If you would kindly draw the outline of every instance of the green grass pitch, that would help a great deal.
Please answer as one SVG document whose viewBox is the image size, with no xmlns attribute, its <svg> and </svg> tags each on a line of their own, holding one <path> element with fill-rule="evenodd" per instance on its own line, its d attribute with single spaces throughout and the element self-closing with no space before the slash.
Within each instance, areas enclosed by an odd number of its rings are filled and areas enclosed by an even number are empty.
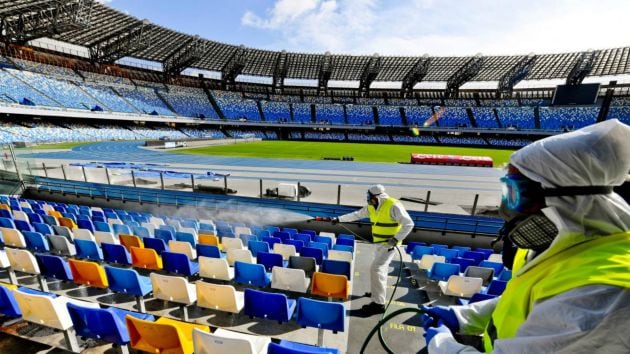
<svg viewBox="0 0 630 354">
<path fill-rule="evenodd" d="M 350 156 L 354 157 L 355 161 L 364 162 L 410 162 L 410 153 L 420 153 L 454 155 L 481 156 L 488 156 L 492 158 L 495 166 L 501 166 L 507 162 L 513 150 L 491 149 L 459 147 L 450 147 L 415 145 L 373 144 L 325 142 L 273 141 L 260 141 L 258 142 L 248 142 L 226 145 L 183 149 L 172 152 L 196 155 L 213 155 L 239 157 L 275 158 L 286 159 L 319 160 L 325 157 L 337 157 Z"/>
</svg>

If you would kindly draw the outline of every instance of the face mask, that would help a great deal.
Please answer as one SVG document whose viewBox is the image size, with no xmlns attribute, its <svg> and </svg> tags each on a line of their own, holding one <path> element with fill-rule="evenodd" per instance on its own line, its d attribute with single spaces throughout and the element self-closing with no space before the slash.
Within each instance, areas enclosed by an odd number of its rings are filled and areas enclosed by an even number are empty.
<svg viewBox="0 0 630 354">
<path fill-rule="evenodd" d="M 558 230 L 554 223 L 543 214 L 541 212 L 536 214 L 530 215 L 521 220 L 515 221 L 513 228 L 508 233 L 508 237 L 513 244 L 519 248 L 534 250 L 540 252 L 548 248 L 558 233 Z"/>
</svg>

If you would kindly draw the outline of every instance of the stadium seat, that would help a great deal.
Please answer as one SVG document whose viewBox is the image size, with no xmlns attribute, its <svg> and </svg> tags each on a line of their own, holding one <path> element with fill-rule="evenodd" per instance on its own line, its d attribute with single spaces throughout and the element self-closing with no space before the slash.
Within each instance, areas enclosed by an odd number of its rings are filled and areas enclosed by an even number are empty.
<svg viewBox="0 0 630 354">
<path fill-rule="evenodd" d="M 68 238 L 64 236 L 54 235 L 49 235 L 48 238 L 50 242 L 51 246 L 51 252 L 57 254 L 67 256 L 76 256 L 76 249 L 75 245 L 70 242 Z"/>
<path fill-rule="evenodd" d="M 104 270 L 98 263 L 73 259 L 69 259 L 69 264 L 73 277 L 73 281 L 77 284 L 104 289 L 108 288 L 108 281 Z"/>
<path fill-rule="evenodd" d="M 63 218 L 59 218 L 58 221 L 60 226 L 66 227 L 71 230 L 76 229 L 77 227 L 76 223 L 71 218 L 65 217 L 61 217 Z"/>
<path fill-rule="evenodd" d="M 233 280 L 234 276 L 234 269 L 229 266 L 227 260 L 223 258 L 214 258 L 210 257 L 200 256 L 199 259 L 199 273 L 200 277 L 205 278 L 222 280 L 229 281 Z"/>
<path fill-rule="evenodd" d="M 169 252 L 178 253 L 183 254 L 187 256 L 190 261 L 197 259 L 197 252 L 195 248 L 187 241 L 183 241 L 171 240 L 168 244 Z"/>
<path fill-rule="evenodd" d="M 268 354 L 335 354 L 340 354 L 339 350 L 334 348 L 318 347 L 300 343 L 287 341 L 288 340 L 282 340 L 278 343 L 271 342 L 268 347 Z"/>
<path fill-rule="evenodd" d="M 192 332 L 195 328 L 205 332 L 210 332 L 209 326 L 178 321 L 163 317 L 154 322 L 142 320 L 132 316 L 126 316 L 126 323 L 129 334 L 131 348 L 151 353 L 173 353 L 192 354 L 194 350 L 192 338 Z"/>
<path fill-rule="evenodd" d="M 238 313 L 244 308 L 244 292 L 236 291 L 233 286 L 216 284 L 199 281 L 196 284 L 197 306 L 225 312 Z"/>
<path fill-rule="evenodd" d="M 248 248 L 252 254 L 253 257 L 257 257 L 258 252 L 270 252 L 270 248 L 268 243 L 267 242 L 259 241 L 253 241 L 253 240 L 248 242 Z"/>
<path fill-rule="evenodd" d="M 327 249 L 331 249 L 332 248 L 334 243 L 333 238 L 333 237 L 328 236 L 324 236 L 320 234 L 321 235 L 317 235 L 313 238 L 313 242 L 323 243 L 327 245 Z"/>
<path fill-rule="evenodd" d="M 313 273 L 316 271 L 317 267 L 315 258 L 311 257 L 295 256 L 291 256 L 289 259 L 288 267 L 295 269 L 302 269 L 307 277 L 311 278 Z"/>
<path fill-rule="evenodd" d="M 147 321 L 155 321 L 154 316 L 149 314 L 143 314 L 112 307 L 105 309 L 86 307 L 74 303 L 68 302 L 67 305 L 68 312 L 73 324 L 76 335 L 97 340 L 103 340 L 117 345 L 124 346 L 128 344 L 130 339 L 125 320 L 125 316 L 129 315 Z"/>
<path fill-rule="evenodd" d="M 483 286 L 487 286 L 493 279 L 494 275 L 494 270 L 491 268 L 480 267 L 474 266 L 468 266 L 464 272 L 464 276 L 469 277 L 474 277 L 482 279 Z"/>
<path fill-rule="evenodd" d="M 163 266 L 161 257 L 157 254 L 155 250 L 146 248 L 131 247 L 131 257 L 133 266 L 139 268 L 155 270 L 162 270 Z"/>
<path fill-rule="evenodd" d="M 306 277 L 306 273 L 302 269 L 298 269 L 279 267 L 273 267 L 272 272 L 272 277 L 271 288 L 287 291 L 305 293 L 307 292 L 311 281 Z"/>
<path fill-rule="evenodd" d="M 448 281 L 440 281 L 438 284 L 443 294 L 449 296 L 454 296 L 459 297 L 468 298 L 472 296 L 476 293 L 480 291 L 482 287 L 482 279 L 478 278 L 455 275 L 451 275 L 448 279 Z"/>
<path fill-rule="evenodd" d="M 460 265 L 460 269 L 462 272 L 466 272 L 466 269 L 470 266 L 475 266 L 476 262 L 472 259 L 463 258 L 459 257 L 454 257 L 456 258 L 451 259 L 450 263 Z"/>
<path fill-rule="evenodd" d="M 334 249 L 329 251 L 329 254 L 328 259 L 331 260 L 336 260 L 340 261 L 353 262 L 353 253 L 347 251 L 335 250 Z"/>
<path fill-rule="evenodd" d="M 255 264 L 257 262 L 249 250 L 245 249 L 229 249 L 226 257 L 229 265 L 234 267 L 235 262 L 238 261 Z"/>
<path fill-rule="evenodd" d="M 270 293 L 246 288 L 244 292 L 245 302 L 244 313 L 251 318 L 258 317 L 277 321 L 280 323 L 290 321 L 296 308 L 296 300 L 288 299 L 286 295 L 278 293 Z"/>
<path fill-rule="evenodd" d="M 146 312 L 144 301 L 144 296 L 145 296 L 152 292 L 151 278 L 139 275 L 138 272 L 132 269 L 112 267 L 105 265 L 105 270 L 110 290 L 118 293 L 129 294 L 136 297 L 137 307 L 140 312 Z"/>
<path fill-rule="evenodd" d="M 144 246 L 145 248 L 149 248 L 155 250 L 158 255 L 161 255 L 163 251 L 168 251 L 169 249 L 166 242 L 164 240 L 157 238 L 147 237 L 143 239 Z M 172 242 L 174 241 L 170 241 L 168 242 Z"/>
<path fill-rule="evenodd" d="M 9 273 L 9 279 L 12 284 L 17 285 L 17 278 L 14 272 L 28 273 L 26 274 L 36 275 L 40 284 L 41 291 L 48 291 L 47 283 L 46 282 L 41 275 L 40 268 L 35 257 L 28 251 L 19 249 L 5 248 L 5 251 L 10 264 Z"/>
<path fill-rule="evenodd" d="M 346 300 L 348 299 L 350 292 L 349 282 L 346 276 L 319 272 L 315 272 L 312 277 L 311 286 L 311 294 L 313 295 Z"/>
<path fill-rule="evenodd" d="M 141 238 L 137 236 L 128 234 L 124 234 L 122 233 L 118 235 L 118 237 L 121 245 L 122 245 L 131 253 L 130 248 L 133 247 L 144 248 L 144 245 Z"/>
<path fill-rule="evenodd" d="M 282 241 L 280 238 L 274 237 L 263 237 L 261 240 L 268 243 L 270 248 L 273 249 L 274 244 L 278 243 L 282 243 Z"/>
<path fill-rule="evenodd" d="M 356 240 L 343 237 L 340 237 L 344 235 L 341 235 L 336 239 L 335 244 L 336 245 L 348 246 L 354 248 L 355 246 L 355 241 Z M 334 246 L 330 248 L 334 248 Z"/>
<path fill-rule="evenodd" d="M 429 279 L 437 281 L 446 281 L 452 275 L 459 275 L 460 270 L 459 265 L 439 262 L 435 262 L 432 267 L 428 273 Z"/>
<path fill-rule="evenodd" d="M 410 255 L 413 253 L 413 249 L 417 246 L 426 246 L 426 243 L 424 242 L 408 242 L 405 248 L 405 252 L 409 255 Z"/>
<path fill-rule="evenodd" d="M 68 312 L 67 303 L 72 302 L 88 308 L 99 308 L 98 304 L 76 300 L 72 300 L 68 298 L 45 293 L 37 293 L 31 290 L 23 288 L 20 288 L 14 292 L 16 300 L 21 311 L 23 320 L 39 325 L 63 331 L 65 340 L 66 349 L 75 352 L 81 352 L 74 331 L 72 321 Z"/>
<path fill-rule="evenodd" d="M 161 229 L 155 229 L 154 233 L 154 237 L 160 239 L 164 240 L 167 244 L 169 240 L 175 240 L 174 234 L 172 231 L 163 229 L 159 228 Z"/>
<path fill-rule="evenodd" d="M 318 242 L 313 242 L 315 241 L 308 243 L 308 247 L 303 248 L 302 251 L 303 252 L 307 249 L 320 249 L 322 252 L 322 260 L 328 257 L 328 251 L 329 249 L 327 244 L 326 243 Z M 320 264 L 322 263 L 317 263 Z"/>
<path fill-rule="evenodd" d="M 221 248 L 221 244 L 218 237 L 214 235 L 204 234 L 200 234 L 198 237 L 198 243 L 206 245 L 214 245 L 220 248 Z"/>
<path fill-rule="evenodd" d="M 214 245 L 198 244 L 196 249 L 197 251 L 197 256 L 200 257 L 202 256 L 214 258 L 225 258 L 225 254 L 224 254 L 220 251 L 219 247 Z"/>
<path fill-rule="evenodd" d="M 497 277 L 498 276 L 500 275 L 504 268 L 503 263 L 492 262 L 490 261 L 485 260 L 480 262 L 478 266 L 481 267 L 490 268 L 494 269 L 494 273 Z"/>
<path fill-rule="evenodd" d="M 288 261 L 289 257 L 297 255 L 297 252 L 295 246 L 290 244 L 274 244 L 273 248 L 273 252 L 281 255 L 284 261 Z M 292 241 L 294 240 L 290 240 L 288 241 Z"/>
<path fill-rule="evenodd" d="M 73 281 L 73 276 L 70 267 L 67 260 L 59 256 L 42 254 L 37 254 L 36 257 L 42 275 L 46 278 L 50 278 L 63 281 Z"/>
<path fill-rule="evenodd" d="M 238 226 L 234 228 L 234 234 L 238 237 L 240 237 L 242 235 L 248 235 L 252 234 L 252 233 L 251 229 L 247 227 Z"/>
<path fill-rule="evenodd" d="M 112 228 L 108 223 L 99 221 L 94 221 L 93 223 L 95 228 L 95 232 L 99 231 L 102 232 L 106 232 L 113 233 L 113 229 Z"/>
<path fill-rule="evenodd" d="M 508 281 L 511 279 L 512 275 L 512 270 L 506 269 L 504 269 L 501 273 L 498 278 L 498 280 L 507 281 Z"/>
<path fill-rule="evenodd" d="M 73 236 L 75 240 L 78 239 L 90 241 L 95 241 L 96 243 L 96 240 L 92 232 L 92 231 L 85 229 L 80 228 L 73 230 Z"/>
<path fill-rule="evenodd" d="M 169 272 L 189 276 L 196 275 L 199 271 L 199 264 L 196 262 L 192 262 L 187 255 L 182 253 L 164 251 L 161 256 L 163 264 L 163 270 Z"/>
<path fill-rule="evenodd" d="M 348 252 L 352 254 L 354 253 L 354 247 L 352 246 L 345 245 L 339 244 L 335 244 L 334 246 L 333 244 L 332 250 Z"/>
<path fill-rule="evenodd" d="M 184 277 L 161 275 L 154 272 L 150 274 L 153 290 L 153 294 L 155 298 L 178 303 L 182 312 L 182 320 L 188 321 L 188 314 L 187 305 L 192 305 L 197 299 L 195 285 L 190 283 Z"/>
<path fill-rule="evenodd" d="M 317 264 L 321 265 L 322 262 L 324 257 L 324 253 L 322 249 L 321 248 L 303 247 L 300 253 L 301 258 L 302 257 L 307 257 L 314 258 Z"/>
<path fill-rule="evenodd" d="M 437 262 L 441 262 L 444 263 L 445 261 L 445 257 L 441 256 L 424 254 L 418 263 L 419 268 L 422 270 L 428 270 L 432 269 L 433 264 Z M 417 246 L 416 249 L 418 248 Z"/>
<path fill-rule="evenodd" d="M 35 231 L 30 222 L 22 220 L 14 220 L 15 225 L 17 230 L 22 231 Z"/>
<path fill-rule="evenodd" d="M 338 260 L 333 260 L 327 259 L 323 261 L 319 271 L 325 273 L 332 274 L 345 275 L 349 281 L 350 279 L 351 281 L 352 266 L 350 262 Z"/>
<path fill-rule="evenodd" d="M 486 292 L 486 294 L 500 296 L 504 291 L 506 287 L 507 283 L 506 281 L 496 280 L 492 280 L 490 283 Z"/>
<path fill-rule="evenodd" d="M 465 258 L 472 259 L 475 261 L 475 265 L 478 265 L 481 261 L 485 260 L 486 256 L 485 253 L 470 251 L 466 251 L 459 257 Z"/>
<path fill-rule="evenodd" d="M 132 260 L 131 255 L 123 245 L 117 244 L 102 243 L 101 247 L 103 254 L 104 259 L 107 263 L 111 263 L 125 265 L 132 265 Z"/>
<path fill-rule="evenodd" d="M 15 298 L 14 292 L 17 288 L 17 286 L 3 283 L 0 283 L 0 314 L 5 316 L 14 318 L 17 317 L 21 317 L 22 315 L 21 311 Z"/>
<path fill-rule="evenodd" d="M 23 231 L 23 235 L 27 248 L 34 251 L 43 252 L 50 252 L 50 247 L 47 238 L 39 232 Z"/>
<path fill-rule="evenodd" d="M 245 284 L 252 285 L 260 287 L 268 287 L 271 281 L 269 274 L 266 271 L 264 266 L 260 264 L 254 264 L 238 261 L 236 261 L 234 267 L 234 281 L 241 284 Z"/>
<path fill-rule="evenodd" d="M 292 240 L 287 240 L 284 245 L 289 246 L 293 246 L 296 252 L 296 253 L 300 253 L 301 250 L 305 245 L 304 241 L 295 239 L 290 239 Z"/>
<path fill-rule="evenodd" d="M 198 239 L 196 233 L 191 232 L 187 232 L 179 231 L 175 233 L 175 240 L 188 243 L 194 248 L 198 242 Z"/>
<path fill-rule="evenodd" d="M 300 297 L 297 302 L 296 323 L 303 327 L 312 327 L 324 330 L 330 330 L 334 333 L 340 332 L 344 332 L 346 328 L 345 313 L 345 307 L 342 303 L 338 303 L 316 300 L 303 297 Z M 318 343 L 319 347 L 323 345 L 323 343 Z"/>
<path fill-rule="evenodd" d="M 282 231 L 276 231 L 272 233 L 273 237 L 279 238 L 283 243 L 292 238 L 290 233 Z"/>
<path fill-rule="evenodd" d="M 476 248 L 475 247 L 474 252 L 476 252 L 484 254 L 485 258 L 483 259 L 488 259 L 488 257 L 494 253 L 494 250 L 486 248 Z"/>
<path fill-rule="evenodd" d="M 490 295 L 478 292 L 478 293 L 473 294 L 471 298 L 469 299 L 461 299 L 463 298 L 458 299 L 458 304 L 461 305 L 466 305 L 468 304 L 486 300 L 498 297 L 495 295 Z"/>
<path fill-rule="evenodd" d="M 77 252 L 76 257 L 78 258 L 92 260 L 101 261 L 103 260 L 103 256 L 100 246 L 99 248 L 95 241 L 92 241 L 80 239 L 75 239 L 74 244 Z"/>
<path fill-rule="evenodd" d="M 271 341 L 270 337 L 258 336 L 231 331 L 219 328 L 212 333 L 202 331 L 195 329 L 193 332 L 193 340 L 196 354 L 238 353 L 239 354 L 267 354 L 268 346 Z"/>
<path fill-rule="evenodd" d="M 102 243 L 115 244 L 120 244 L 118 237 L 114 236 L 111 232 L 97 231 L 95 231 L 94 236 L 96 240 L 99 245 L 102 245 Z"/>
<path fill-rule="evenodd" d="M 265 271 L 270 272 L 273 267 L 276 266 L 282 267 L 284 266 L 283 262 L 283 258 L 281 254 L 265 252 L 258 252 L 257 259 L 257 264 L 264 265 Z"/>
<path fill-rule="evenodd" d="M 316 235 L 312 235 L 300 233 L 293 236 L 294 241 L 295 240 L 299 240 L 304 242 L 304 245 L 308 245 L 312 240 L 313 242 L 313 237 Z"/>
<path fill-rule="evenodd" d="M 26 248 L 27 246 L 26 242 L 22 233 L 22 232 L 16 229 L 8 228 L 4 227 L 0 227 L 0 233 L 2 236 L 3 241 L 6 247 L 7 246 L 22 248 Z"/>
<path fill-rule="evenodd" d="M 458 257 L 459 253 L 459 251 L 454 249 L 442 248 L 441 247 L 435 249 L 435 254 L 440 256 L 444 256 L 447 262 L 450 262 L 453 258 Z"/>
<path fill-rule="evenodd" d="M 420 260 L 425 255 L 431 255 L 435 254 L 435 251 L 433 247 L 425 246 L 417 245 L 419 246 L 414 247 L 411 254 L 412 260 Z"/>
<path fill-rule="evenodd" d="M 501 254 L 497 254 L 496 253 L 489 255 L 489 256 L 487 260 L 491 262 L 502 263 L 503 263 L 503 258 Z"/>
<path fill-rule="evenodd" d="M 152 233 L 146 227 L 140 226 L 134 226 L 133 225 L 132 230 L 133 235 L 135 235 L 144 239 L 146 236 L 146 238 L 150 238 L 152 237 Z"/>
</svg>

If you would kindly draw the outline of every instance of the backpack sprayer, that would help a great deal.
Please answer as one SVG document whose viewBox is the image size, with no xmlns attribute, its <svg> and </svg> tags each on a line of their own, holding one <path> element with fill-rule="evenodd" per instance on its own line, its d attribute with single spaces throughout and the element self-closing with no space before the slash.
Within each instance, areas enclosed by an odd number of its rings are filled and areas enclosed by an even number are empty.
<svg viewBox="0 0 630 354">
<path fill-rule="evenodd" d="M 374 335 L 377 331 L 379 341 L 383 349 L 389 354 L 395 354 L 386 343 L 382 333 L 382 329 L 383 325 L 393 318 L 405 313 L 413 313 L 422 314 L 424 313 L 420 308 L 410 307 L 397 310 L 387 315 L 387 311 L 393 299 L 402 277 L 404 267 L 402 254 L 399 247 L 392 247 L 390 251 L 394 249 L 398 252 L 400 264 L 396 282 L 392 293 L 385 307 L 385 310 L 378 323 L 372 328 L 362 345 L 360 352 L 361 354 L 365 353 L 367 346 Z M 316 216 L 311 219 L 307 220 L 307 222 L 317 221 L 322 222 L 329 222 L 339 226 L 357 238 L 370 243 L 372 241 L 358 235 L 352 231 L 336 218 L 320 216 Z"/>
</svg>

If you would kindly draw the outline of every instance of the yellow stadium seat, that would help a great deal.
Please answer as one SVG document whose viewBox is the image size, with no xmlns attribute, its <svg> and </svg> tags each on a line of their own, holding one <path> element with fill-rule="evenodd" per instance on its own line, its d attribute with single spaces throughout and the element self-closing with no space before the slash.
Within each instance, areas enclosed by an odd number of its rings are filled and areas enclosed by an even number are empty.
<svg viewBox="0 0 630 354">
<path fill-rule="evenodd" d="M 60 226 L 64 226 L 67 227 L 72 230 L 77 228 L 77 226 L 75 222 L 72 219 L 64 217 L 60 217 L 62 218 L 58 218 L 58 223 L 59 221 Z"/>
<path fill-rule="evenodd" d="M 198 242 L 199 244 L 210 245 L 214 245 L 222 249 L 222 246 L 217 236 L 208 234 L 199 234 L 198 237 Z"/>
<path fill-rule="evenodd" d="M 10 290 L 15 290 L 19 287 L 16 285 L 0 282 L 0 286 L 4 287 Z"/>
<path fill-rule="evenodd" d="M 57 219 L 59 219 L 64 218 L 62 214 L 58 211 L 54 210 L 50 210 L 46 213 L 48 213 L 48 215 L 55 217 Z"/>
<path fill-rule="evenodd" d="M 139 237 L 134 235 L 120 234 L 119 237 L 120 244 L 124 246 L 129 252 L 132 246 L 133 247 L 144 248 L 143 240 Z"/>
<path fill-rule="evenodd" d="M 104 270 L 97 262 L 84 261 L 73 259 L 69 259 L 69 264 L 73 277 L 73 281 L 77 284 L 86 285 L 99 288 L 108 288 L 109 284 Z"/>
<path fill-rule="evenodd" d="M 142 320 L 132 316 L 126 315 L 126 322 L 130 338 L 130 344 L 131 348 L 151 353 L 168 354 L 192 354 L 194 350 L 192 334 L 194 328 L 207 332 L 211 332 L 209 326 L 183 322 L 162 317 L 154 322 Z"/>
<path fill-rule="evenodd" d="M 147 269 L 157 270 L 161 270 L 163 267 L 162 260 L 155 250 L 150 248 L 142 248 L 131 246 L 130 251 L 132 259 L 132 265 L 135 267 Z"/>
<path fill-rule="evenodd" d="M 0 209 L 4 209 L 10 211 L 11 211 L 11 209 L 9 205 L 5 204 L 0 204 Z"/>
<path fill-rule="evenodd" d="M 315 272 L 312 277 L 311 294 L 321 296 L 347 300 L 349 295 L 349 283 L 347 277 L 344 275 L 331 274 L 319 272 Z"/>
</svg>

